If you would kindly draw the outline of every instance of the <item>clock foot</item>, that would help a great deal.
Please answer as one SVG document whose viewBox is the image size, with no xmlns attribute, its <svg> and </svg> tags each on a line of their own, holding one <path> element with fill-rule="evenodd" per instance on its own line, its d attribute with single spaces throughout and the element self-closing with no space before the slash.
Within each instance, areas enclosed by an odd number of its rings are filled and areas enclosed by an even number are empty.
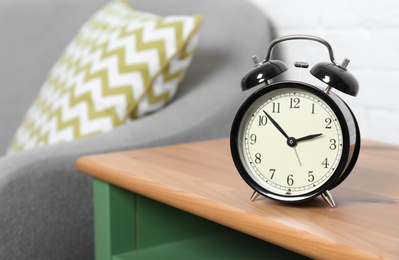
<svg viewBox="0 0 399 260">
<path fill-rule="evenodd" d="M 326 202 L 333 208 L 337 207 L 336 206 L 336 205 L 330 192 L 328 191 L 330 190 L 326 190 L 325 192 L 321 194 L 321 195 Z"/>
<path fill-rule="evenodd" d="M 261 193 L 259 193 L 256 191 L 255 190 L 250 199 L 251 202 L 255 201 L 260 194 Z"/>
</svg>

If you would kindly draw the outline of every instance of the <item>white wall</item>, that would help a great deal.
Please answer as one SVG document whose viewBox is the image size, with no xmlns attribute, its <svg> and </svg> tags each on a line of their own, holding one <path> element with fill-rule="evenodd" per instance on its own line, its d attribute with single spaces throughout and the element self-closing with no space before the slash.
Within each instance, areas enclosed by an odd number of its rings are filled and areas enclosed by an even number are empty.
<svg viewBox="0 0 399 260">
<path fill-rule="evenodd" d="M 277 37 L 289 34 L 309 34 L 321 37 L 328 41 L 333 48 L 336 60 L 340 62 L 347 56 L 351 61 L 347 69 L 358 79 L 360 86 L 358 97 L 352 97 L 339 92 L 338 94 L 347 102 L 354 112 L 359 122 L 362 138 L 399 144 L 399 1 L 391 0 L 340 0 L 330 1 L 308 0 L 249 0 L 256 5 L 270 18 L 276 29 Z M 318 62 L 329 61 L 327 49 L 319 43 L 306 41 L 290 41 L 279 44 L 283 54 L 283 61 L 291 65 L 295 61 L 307 61 L 311 66 Z M 322 85 L 322 83 L 310 75 L 308 71 L 302 71 L 302 79 L 312 83 Z M 289 76 L 293 79 L 298 79 L 299 75 L 298 69 L 291 67 Z M 264 53 L 257 54 L 263 59 Z M 268 42 L 264 44 L 266 52 Z"/>
</svg>

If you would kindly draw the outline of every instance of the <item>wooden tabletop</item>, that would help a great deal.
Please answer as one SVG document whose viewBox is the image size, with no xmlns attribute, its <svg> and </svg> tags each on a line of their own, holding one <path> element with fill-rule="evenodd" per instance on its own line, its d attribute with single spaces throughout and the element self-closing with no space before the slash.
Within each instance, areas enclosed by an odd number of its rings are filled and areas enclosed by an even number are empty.
<svg viewBox="0 0 399 260">
<path fill-rule="evenodd" d="M 76 163 L 78 169 L 90 175 L 126 189 L 259 238 L 272 243 L 313 258 L 334 259 L 399 259 L 399 147 L 370 141 L 363 141 L 358 163 L 348 178 L 339 186 L 331 192 L 337 205 L 337 208 L 331 208 L 320 198 L 299 204 L 284 204 L 261 197 L 253 202 L 249 201 L 252 191 L 240 177 L 231 159 L 228 138 L 219 140 L 191 143 L 156 148 L 82 157 Z"/>
</svg>

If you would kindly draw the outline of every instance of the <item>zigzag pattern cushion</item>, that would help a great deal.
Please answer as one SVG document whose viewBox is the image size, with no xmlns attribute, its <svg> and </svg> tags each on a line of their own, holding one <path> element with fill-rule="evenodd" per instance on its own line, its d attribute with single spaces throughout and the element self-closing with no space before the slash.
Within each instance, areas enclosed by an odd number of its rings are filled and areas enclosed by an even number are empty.
<svg viewBox="0 0 399 260">
<path fill-rule="evenodd" d="M 68 46 L 59 60 L 53 67 L 35 102 L 28 111 L 9 148 L 9 153 L 45 145 L 58 143 L 106 132 L 130 119 L 133 119 L 158 110 L 172 100 L 191 60 L 198 40 L 198 29 L 202 21 L 202 16 L 177 16 L 161 17 L 135 10 L 125 1 L 119 0 L 111 2 L 92 16 L 81 29 L 76 37 Z"/>
</svg>

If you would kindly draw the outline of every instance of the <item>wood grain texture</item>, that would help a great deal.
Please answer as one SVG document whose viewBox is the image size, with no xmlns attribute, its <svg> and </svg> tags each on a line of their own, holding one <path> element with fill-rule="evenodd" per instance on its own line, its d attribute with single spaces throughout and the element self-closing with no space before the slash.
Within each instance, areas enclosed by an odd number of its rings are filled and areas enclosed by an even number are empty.
<svg viewBox="0 0 399 260">
<path fill-rule="evenodd" d="M 248 234 L 307 256 L 320 259 L 399 259 L 399 184 L 399 147 L 391 145 L 368 141 L 363 142 L 358 162 L 350 176 L 342 184 L 332 191 L 337 207 L 332 209 L 320 198 L 297 204 L 284 204 L 261 197 L 253 202 L 249 201 L 252 191 L 242 179 L 235 168 L 230 155 L 228 138 L 209 141 L 191 143 L 140 150 L 90 156 L 79 158 L 76 163 L 78 169 L 92 176 L 129 190 Z"/>
</svg>

